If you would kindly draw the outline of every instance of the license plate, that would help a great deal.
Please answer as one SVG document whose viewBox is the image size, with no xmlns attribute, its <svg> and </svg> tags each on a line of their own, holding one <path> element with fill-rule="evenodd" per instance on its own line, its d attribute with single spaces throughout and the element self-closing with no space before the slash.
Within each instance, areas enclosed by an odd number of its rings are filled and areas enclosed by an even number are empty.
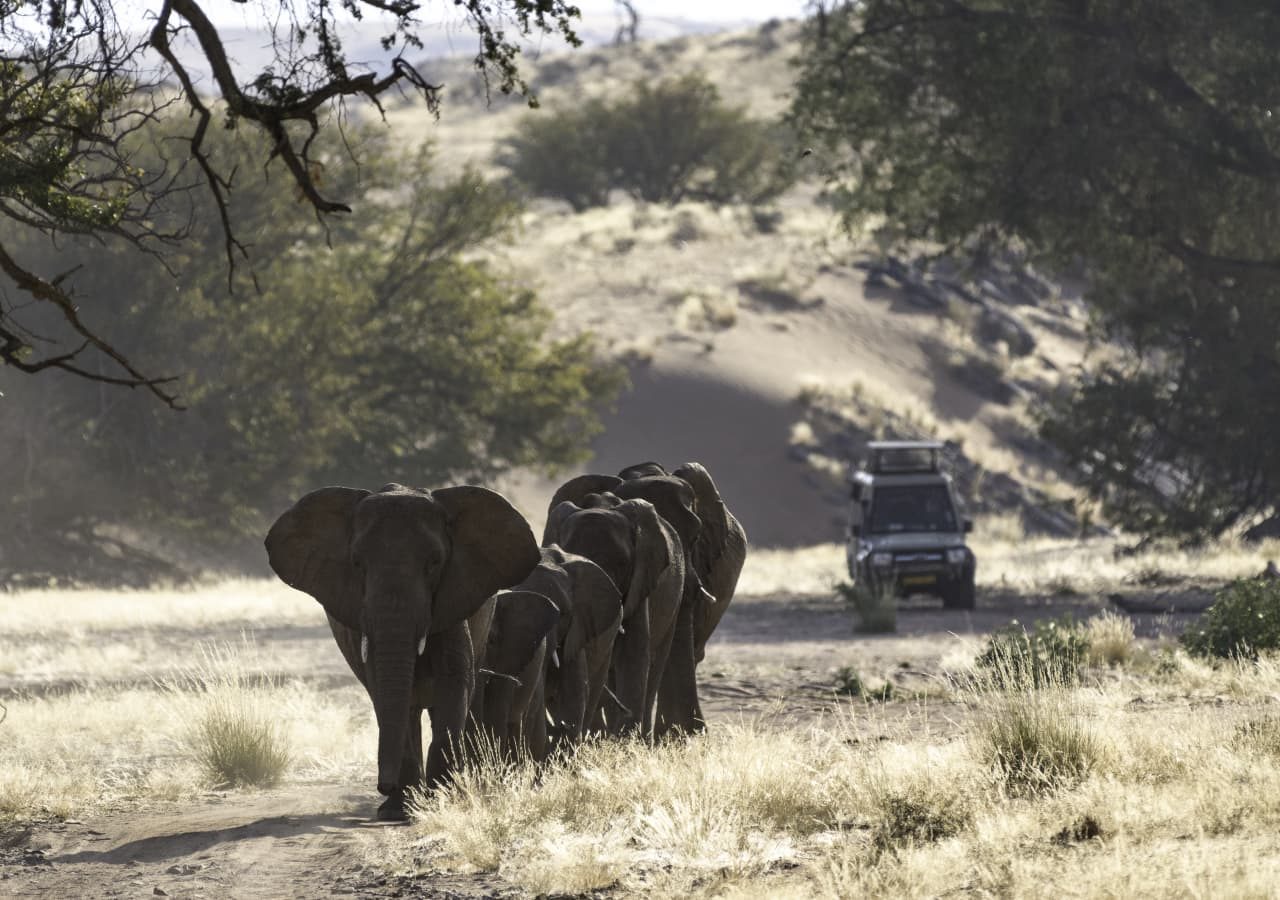
<svg viewBox="0 0 1280 900">
<path fill-rule="evenodd" d="M 901 582 L 904 586 L 919 585 L 926 585 L 935 584 L 937 580 L 937 575 L 914 575 L 910 576 L 905 576 L 901 578 Z"/>
</svg>

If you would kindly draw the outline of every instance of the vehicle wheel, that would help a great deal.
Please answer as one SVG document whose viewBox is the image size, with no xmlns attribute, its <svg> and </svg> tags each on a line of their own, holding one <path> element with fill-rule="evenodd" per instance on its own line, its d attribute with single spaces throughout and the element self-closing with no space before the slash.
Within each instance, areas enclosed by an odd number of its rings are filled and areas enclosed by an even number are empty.
<svg viewBox="0 0 1280 900">
<path fill-rule="evenodd" d="M 958 581 L 948 586 L 943 595 L 943 606 L 947 609 L 961 609 L 970 610 L 975 608 L 976 600 L 976 589 L 973 575 L 969 574 Z"/>
</svg>

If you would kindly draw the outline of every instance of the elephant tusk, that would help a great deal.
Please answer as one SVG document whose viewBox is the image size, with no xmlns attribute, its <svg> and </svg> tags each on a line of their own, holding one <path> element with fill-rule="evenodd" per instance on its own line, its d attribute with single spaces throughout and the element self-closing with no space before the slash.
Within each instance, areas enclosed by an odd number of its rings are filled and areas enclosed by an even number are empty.
<svg viewBox="0 0 1280 900">
<path fill-rule="evenodd" d="M 420 639 L 417 648 L 417 655 L 420 656 L 424 654 L 427 639 L 425 635 Z"/>
<path fill-rule="evenodd" d="M 510 682 L 518 687 L 522 686 L 522 682 L 517 677 L 484 668 L 477 669 L 478 674 L 492 678 L 502 679 Z"/>
<path fill-rule="evenodd" d="M 367 636 L 362 636 L 360 650 L 362 663 L 367 663 L 369 648 L 369 641 Z"/>
<path fill-rule="evenodd" d="M 553 667 L 558 669 L 560 666 L 560 662 L 557 649 L 553 649 L 551 659 Z"/>
<path fill-rule="evenodd" d="M 619 624 L 618 631 L 617 633 L 620 635 L 626 635 L 625 627 L 621 624 Z"/>
</svg>

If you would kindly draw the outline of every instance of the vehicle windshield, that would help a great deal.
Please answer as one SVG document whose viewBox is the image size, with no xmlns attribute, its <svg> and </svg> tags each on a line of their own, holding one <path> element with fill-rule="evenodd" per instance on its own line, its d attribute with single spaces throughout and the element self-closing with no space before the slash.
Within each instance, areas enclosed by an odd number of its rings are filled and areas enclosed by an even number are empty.
<svg viewBox="0 0 1280 900">
<path fill-rule="evenodd" d="M 932 485 L 888 486 L 876 488 L 869 520 L 869 532 L 874 533 L 923 532 L 951 532 L 958 531 L 955 514 L 947 488 L 943 484 Z"/>
</svg>

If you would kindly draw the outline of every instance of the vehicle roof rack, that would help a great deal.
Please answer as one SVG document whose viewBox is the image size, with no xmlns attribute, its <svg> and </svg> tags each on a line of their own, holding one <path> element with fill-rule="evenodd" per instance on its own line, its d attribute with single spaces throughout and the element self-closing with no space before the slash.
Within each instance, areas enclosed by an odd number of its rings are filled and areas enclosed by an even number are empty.
<svg viewBox="0 0 1280 900">
<path fill-rule="evenodd" d="M 871 473 L 934 473 L 940 471 L 940 452 L 945 445 L 940 441 L 920 441 L 893 440 L 889 441 L 873 441 L 866 444 L 870 455 L 867 468 Z"/>
</svg>

